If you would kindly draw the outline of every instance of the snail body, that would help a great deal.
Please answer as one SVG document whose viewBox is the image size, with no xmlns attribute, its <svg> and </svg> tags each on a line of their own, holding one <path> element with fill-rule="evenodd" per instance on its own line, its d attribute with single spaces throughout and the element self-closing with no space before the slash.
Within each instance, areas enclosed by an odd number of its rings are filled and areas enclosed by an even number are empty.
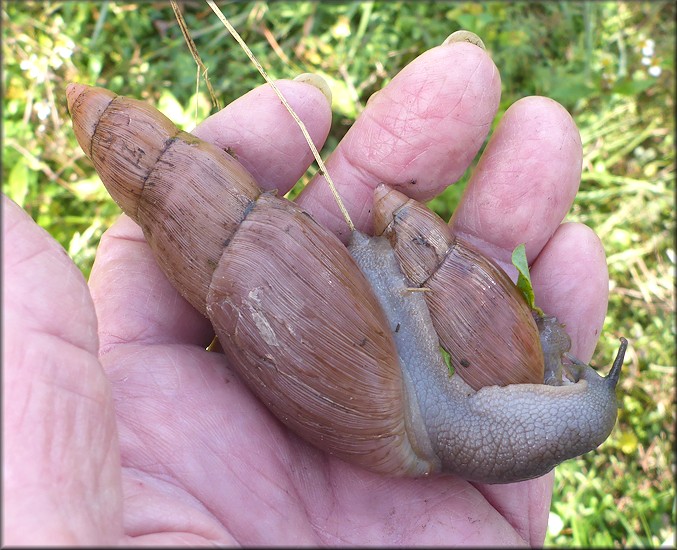
<svg viewBox="0 0 677 550">
<path fill-rule="evenodd" d="M 146 104 L 97 88 L 70 84 L 67 94 L 76 137 L 114 199 L 141 227 L 162 269 L 181 294 L 211 320 L 228 362 L 277 418 L 307 441 L 337 457 L 385 475 L 419 476 L 443 472 L 478 481 L 494 483 L 519 481 L 544 474 L 560 462 L 593 449 L 608 437 L 616 418 L 615 388 L 623 358 L 624 343 L 609 376 L 601 378 L 587 364 L 562 364 L 570 342 L 555 319 L 535 319 L 505 273 L 445 231 L 428 210 L 391 190 L 380 188 L 375 197 L 376 222 L 386 236 L 368 237 L 355 231 L 348 248 L 294 203 L 261 191 L 246 170 L 226 152 L 177 129 L 167 118 Z M 512 360 L 521 374 L 466 382 L 459 376 L 451 376 L 439 350 L 440 342 L 454 357 L 469 362 L 480 336 L 462 336 L 468 345 L 447 343 L 455 337 L 443 312 L 455 309 L 444 296 L 445 283 L 436 281 L 449 269 L 446 261 L 467 261 L 467 253 L 483 265 L 484 288 L 508 288 L 490 295 L 497 301 L 506 293 L 515 312 L 503 316 L 515 325 L 508 330 Z M 502 362 L 502 353 L 482 353 L 477 362 Z M 424 255 L 434 260 L 423 268 L 420 259 L 402 259 Z M 412 292 L 414 286 L 427 287 L 427 292 Z M 406 241 L 415 242 L 414 251 L 407 251 Z"/>
</svg>

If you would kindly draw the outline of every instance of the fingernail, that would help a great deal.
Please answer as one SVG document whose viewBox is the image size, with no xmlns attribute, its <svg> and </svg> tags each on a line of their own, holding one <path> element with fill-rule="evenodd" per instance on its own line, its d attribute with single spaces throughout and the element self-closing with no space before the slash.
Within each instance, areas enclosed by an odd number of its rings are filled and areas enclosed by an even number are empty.
<svg viewBox="0 0 677 550">
<path fill-rule="evenodd" d="M 369 105 L 380 92 L 380 90 L 378 90 L 376 91 L 370 95 L 370 96 L 367 100 L 366 105 Z"/>
<path fill-rule="evenodd" d="M 332 95 L 331 90 L 327 82 L 320 76 L 314 73 L 302 73 L 294 78 L 293 80 L 311 85 L 320 90 L 327 99 L 330 107 L 332 103 Z"/>
<path fill-rule="evenodd" d="M 465 30 L 458 30 L 453 33 L 447 37 L 444 41 L 442 45 L 447 45 L 458 42 L 468 42 L 477 46 L 481 48 L 486 51 L 486 48 L 482 40 L 475 34 L 469 31 Z"/>
</svg>

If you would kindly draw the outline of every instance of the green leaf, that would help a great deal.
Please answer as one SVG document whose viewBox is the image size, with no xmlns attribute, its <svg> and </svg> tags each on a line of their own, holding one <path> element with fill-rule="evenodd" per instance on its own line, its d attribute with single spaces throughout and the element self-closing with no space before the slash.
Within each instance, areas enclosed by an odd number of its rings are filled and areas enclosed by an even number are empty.
<svg viewBox="0 0 677 550">
<path fill-rule="evenodd" d="M 522 243 L 515 248 L 512 254 L 512 263 L 517 268 L 519 275 L 518 274 L 517 287 L 522 293 L 529 306 L 540 315 L 543 317 L 544 313 L 535 303 L 535 297 L 530 277 L 528 264 L 526 256 L 525 245 Z"/>
<path fill-rule="evenodd" d="M 180 103 L 169 89 L 164 89 L 157 103 L 157 109 L 161 111 L 166 116 L 177 126 L 185 130 L 187 124 L 190 124 L 191 120 L 190 114 L 185 111 L 181 103 Z"/>
<path fill-rule="evenodd" d="M 104 54 L 91 52 L 88 59 L 88 66 L 89 78 L 91 82 L 96 82 L 103 68 Z"/>
<path fill-rule="evenodd" d="M 315 71 L 327 81 L 332 93 L 332 107 L 335 112 L 351 120 L 355 120 L 358 114 L 356 108 L 355 99 L 345 80 L 334 78 L 331 74 L 320 71 Z"/>
<path fill-rule="evenodd" d="M 615 93 L 627 96 L 634 96 L 638 95 L 646 90 L 656 83 L 655 80 L 649 79 L 648 78 L 644 80 L 630 80 L 626 79 L 618 82 L 612 87 L 612 92 Z"/>
<path fill-rule="evenodd" d="M 26 196 L 27 196 L 29 184 L 29 168 L 24 157 L 21 157 L 12 168 L 8 176 L 7 187 L 8 185 L 8 195 L 18 204 L 23 207 Z"/>
<path fill-rule="evenodd" d="M 439 350 L 442 357 L 448 370 L 449 377 L 453 377 L 455 370 L 452 364 L 452 359 L 450 353 L 441 346 L 440 345 Z"/>
<path fill-rule="evenodd" d="M 86 178 L 81 179 L 71 184 L 71 189 L 77 198 L 82 202 L 99 201 L 108 201 L 109 195 L 97 174 L 94 174 Z"/>
</svg>

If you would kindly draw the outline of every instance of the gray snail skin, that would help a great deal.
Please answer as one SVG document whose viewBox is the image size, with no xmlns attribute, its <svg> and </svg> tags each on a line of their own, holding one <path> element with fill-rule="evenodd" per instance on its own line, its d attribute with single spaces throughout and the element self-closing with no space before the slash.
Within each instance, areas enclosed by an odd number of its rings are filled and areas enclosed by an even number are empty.
<svg viewBox="0 0 677 550">
<path fill-rule="evenodd" d="M 251 175 L 226 152 L 176 128 L 166 117 L 145 103 L 98 88 L 71 83 L 66 92 L 75 134 L 114 200 L 141 226 L 161 268 L 183 297 L 211 320 L 229 365 L 282 423 L 313 445 L 345 461 L 388 476 L 425 476 L 441 472 L 480 482 L 507 483 L 540 476 L 564 460 L 592 450 L 609 437 L 618 410 L 615 391 L 627 343 L 624 339 L 609 376 L 602 377 L 569 354 L 569 338 L 555 318 L 535 316 L 505 273 L 449 232 L 448 226 L 425 207 L 382 185 L 375 193 L 375 227 L 382 236 L 370 237 L 354 231 L 348 248 L 294 203 L 261 191 Z M 481 308 L 455 303 L 457 293 L 499 302 L 501 307 Z M 452 376 L 439 350 L 441 344 L 460 365 Z M 496 318 L 472 320 L 487 309 L 499 311 Z M 486 325 L 495 328 L 483 335 Z"/>
</svg>

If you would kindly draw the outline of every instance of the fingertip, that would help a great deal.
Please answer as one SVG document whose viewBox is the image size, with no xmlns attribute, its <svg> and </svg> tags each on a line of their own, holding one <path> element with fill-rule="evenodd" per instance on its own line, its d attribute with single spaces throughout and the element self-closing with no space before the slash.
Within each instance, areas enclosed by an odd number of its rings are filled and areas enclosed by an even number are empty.
<svg viewBox="0 0 677 550">
<path fill-rule="evenodd" d="M 293 81 L 305 83 L 318 89 L 325 97 L 330 108 L 332 104 L 332 92 L 326 80 L 316 73 L 302 73 L 294 78 Z"/>
<path fill-rule="evenodd" d="M 171 284 L 156 262 L 139 226 L 128 216 L 122 215 L 102 236 L 90 277 L 89 284 L 99 323 L 100 354 L 103 355 L 119 344 L 138 343 L 186 343 L 206 347 L 213 337 L 213 330 L 209 322 L 186 301 Z"/>
<path fill-rule="evenodd" d="M 58 337 L 72 345 L 95 354 L 98 346 L 96 331 L 96 319 L 92 302 L 84 277 L 62 246 L 30 217 L 20 206 L 3 194 L 2 198 L 3 236 L 3 295 L 7 326 L 16 329 L 22 338 L 27 338 L 33 333 L 42 333 Z"/>
<path fill-rule="evenodd" d="M 564 154 L 569 155 L 575 154 L 575 158 L 582 157 L 582 145 L 580 133 L 571 113 L 555 100 L 544 96 L 528 96 L 519 99 L 505 111 L 509 121 L 511 117 L 521 125 L 528 124 L 539 140 L 548 140 L 553 144 L 551 148 L 553 152 L 560 151 Z M 572 144 L 567 144 L 565 140 L 570 140 Z M 567 150 L 563 146 L 568 146 Z"/>
<path fill-rule="evenodd" d="M 572 353 L 584 362 L 588 362 L 593 353 L 600 335 L 608 305 L 609 281 L 604 246 L 595 232 L 584 224 L 570 222 L 560 225 L 531 267 L 531 276 L 535 291 L 537 304 L 548 314 L 554 315 L 564 324 L 572 340 Z"/>
<path fill-rule="evenodd" d="M 470 180 L 451 222 L 456 233 L 466 235 L 470 240 L 485 243 L 487 247 L 502 251 L 500 260 L 509 262 L 509 255 L 516 245 L 523 242 L 527 244 L 528 259 L 532 262 L 569 211 L 579 187 L 582 163 L 582 148 L 580 134 L 571 115 L 556 101 L 541 96 L 530 96 L 517 101 L 506 111 L 490 140 Z"/>
<path fill-rule="evenodd" d="M 266 190 L 277 189 L 282 196 L 298 181 L 313 160 L 313 155 L 301 131 L 270 85 L 264 84 L 250 91 L 204 121 L 193 130 L 193 134 L 231 153 L 254 177 L 260 186 Z M 280 80 L 275 83 L 304 124 L 318 150 L 323 146 L 330 129 L 332 113 L 326 93 L 314 78 L 309 81 Z"/>
<path fill-rule="evenodd" d="M 540 168 L 558 178 L 560 187 L 571 195 L 572 199 L 579 187 L 583 153 L 580 132 L 571 114 L 559 103 L 553 99 L 541 96 L 528 96 L 518 100 L 508 108 L 501 123 L 510 133 L 513 140 L 520 140 L 515 145 L 519 145 L 519 157 L 534 164 L 528 168 L 537 176 Z"/>
<path fill-rule="evenodd" d="M 417 200 L 428 200 L 459 179 L 475 157 L 488 133 L 500 100 L 500 79 L 497 68 L 484 50 L 468 42 L 460 42 L 452 45 L 438 46 L 423 53 L 398 73 L 385 87 L 372 97 L 326 164 L 356 226 L 366 232 L 371 228 L 373 191 L 378 184 L 383 182 Z M 323 178 L 317 176 L 304 190 L 297 202 L 337 235 L 345 231 L 345 223 L 342 219 Z"/>
<path fill-rule="evenodd" d="M 486 51 L 486 47 L 483 41 L 476 34 L 466 30 L 461 29 L 456 31 L 450 35 L 443 41 L 442 45 L 444 46 L 453 44 L 461 42 L 465 42 L 473 44 L 481 49 Z"/>
</svg>

